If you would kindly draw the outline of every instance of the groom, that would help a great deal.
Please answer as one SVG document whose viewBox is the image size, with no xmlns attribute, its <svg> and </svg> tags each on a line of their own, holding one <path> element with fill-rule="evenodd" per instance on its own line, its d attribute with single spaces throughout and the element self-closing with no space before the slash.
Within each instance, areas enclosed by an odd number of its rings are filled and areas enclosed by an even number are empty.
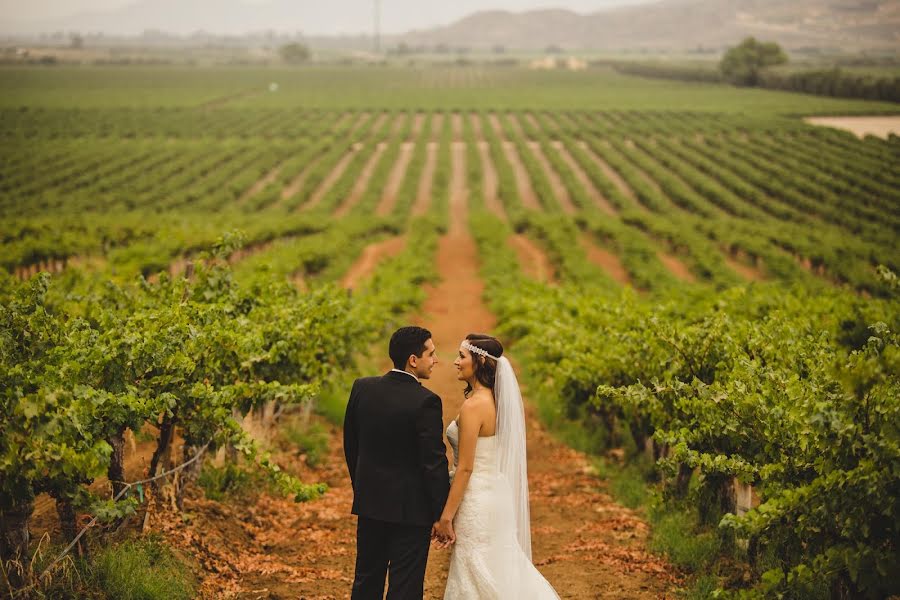
<svg viewBox="0 0 900 600">
<path fill-rule="evenodd" d="M 403 327 L 395 332 L 390 339 L 389 352 L 394 368 L 383 376 L 357 379 L 352 387 L 344 421 L 344 451 L 354 491 L 352 513 L 358 515 L 357 554 L 352 600 L 382 600 L 386 573 L 390 574 L 387 600 L 421 600 L 430 539 L 447 498 L 449 489 L 448 463 L 443 438 L 442 403 L 438 396 L 420 384 L 420 379 L 428 379 L 437 360 L 431 332 L 421 327 Z"/>
</svg>

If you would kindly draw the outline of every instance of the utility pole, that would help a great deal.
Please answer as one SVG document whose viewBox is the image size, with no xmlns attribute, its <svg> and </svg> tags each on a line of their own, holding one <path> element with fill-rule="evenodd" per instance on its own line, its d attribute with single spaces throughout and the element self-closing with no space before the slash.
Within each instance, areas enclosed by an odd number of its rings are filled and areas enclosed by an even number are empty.
<svg viewBox="0 0 900 600">
<path fill-rule="evenodd" d="M 380 25 L 381 13 L 380 15 L 381 0 L 374 0 L 375 5 L 374 8 L 374 49 L 376 54 L 381 54 L 381 29 Z"/>
</svg>

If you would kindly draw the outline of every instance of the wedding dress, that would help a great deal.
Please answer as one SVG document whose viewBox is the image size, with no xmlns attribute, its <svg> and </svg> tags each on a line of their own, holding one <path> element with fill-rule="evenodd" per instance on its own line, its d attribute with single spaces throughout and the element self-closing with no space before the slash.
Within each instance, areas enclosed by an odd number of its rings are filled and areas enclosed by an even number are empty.
<svg viewBox="0 0 900 600">
<path fill-rule="evenodd" d="M 454 520 L 456 539 L 452 552 L 448 578 L 444 600 L 555 600 L 559 598 L 555 591 L 534 566 L 519 541 L 514 508 L 514 495 L 506 477 L 498 469 L 498 436 L 477 438 L 474 467 L 462 500 Z M 454 469 L 459 463 L 459 429 L 455 419 L 447 428 L 446 433 L 454 454 Z M 528 540 L 530 555 L 530 536 Z"/>
</svg>

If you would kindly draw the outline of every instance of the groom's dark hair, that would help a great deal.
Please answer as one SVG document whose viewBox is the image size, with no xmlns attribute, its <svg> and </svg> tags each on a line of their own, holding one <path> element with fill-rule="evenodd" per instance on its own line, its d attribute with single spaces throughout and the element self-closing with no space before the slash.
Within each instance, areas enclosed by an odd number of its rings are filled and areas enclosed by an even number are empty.
<svg viewBox="0 0 900 600">
<path fill-rule="evenodd" d="M 405 369 L 408 358 L 412 355 L 421 357 L 425 350 L 425 342 L 433 337 L 429 330 L 416 326 L 408 326 L 401 328 L 394 332 L 390 339 L 389 348 L 389 355 L 395 368 L 401 370 Z"/>
</svg>

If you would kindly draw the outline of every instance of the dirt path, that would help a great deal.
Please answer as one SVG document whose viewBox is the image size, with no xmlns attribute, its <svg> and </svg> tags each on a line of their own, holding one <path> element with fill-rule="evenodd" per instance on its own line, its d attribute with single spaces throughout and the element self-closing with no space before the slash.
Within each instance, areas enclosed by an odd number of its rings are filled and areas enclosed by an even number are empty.
<svg viewBox="0 0 900 600">
<path fill-rule="evenodd" d="M 566 215 L 571 215 L 577 213 L 577 208 L 572 201 L 571 197 L 568 190 L 559 175 L 552 166 L 549 160 L 544 153 L 541 145 L 537 142 L 528 142 L 529 148 L 541 166 L 551 186 L 554 195 Z"/>
<path fill-rule="evenodd" d="M 370 157 L 359 174 L 357 179 L 349 194 L 334 212 L 334 217 L 341 218 L 347 215 L 357 203 L 364 193 L 375 170 L 379 162 L 387 148 L 387 143 L 383 142 L 379 142 L 376 146 L 375 150 Z"/>
<path fill-rule="evenodd" d="M 519 196 L 524 207 L 531 210 L 541 211 L 542 208 L 532 185 L 526 169 L 520 158 L 516 148 L 513 142 L 503 141 L 502 146 L 506 157 L 512 168 Z"/>
<path fill-rule="evenodd" d="M 758 266 L 752 266 L 744 262 L 745 257 L 737 257 L 733 256 L 724 250 L 723 255 L 724 260 L 729 267 L 748 281 L 762 281 L 766 279 L 765 275 Z"/>
<path fill-rule="evenodd" d="M 256 182 L 239 197 L 238 204 L 243 204 L 264 190 L 278 178 L 283 168 L 283 164 L 277 166 Z"/>
<path fill-rule="evenodd" d="M 617 213 L 611 202 L 603 196 L 599 190 L 594 185 L 586 173 L 577 162 L 562 142 L 555 140 L 552 144 L 563 160 L 572 171 L 579 182 L 585 190 L 592 201 L 597 207 L 605 213 L 611 216 L 616 216 Z"/>
<path fill-rule="evenodd" d="M 533 114 L 529 112 L 530 113 L 523 113 L 522 118 L 534 129 L 539 131 L 543 128 L 541 125 Z"/>
<path fill-rule="evenodd" d="M 328 453 L 321 466 L 312 471 L 298 458 L 288 456 L 286 466 L 307 481 L 327 481 L 331 490 L 319 501 L 301 504 L 265 493 L 244 506 L 212 502 L 196 497 L 186 500 L 186 510 L 192 517 L 188 523 L 174 518 L 156 520 L 152 525 L 180 547 L 188 549 L 204 569 L 203 598 L 324 600 L 349 597 L 355 552 L 355 518 L 350 515 L 352 493 L 343 459 L 339 428 L 332 428 Z M 529 470 L 534 562 L 564 599 L 645 599 L 666 597 L 672 585 L 671 568 L 646 551 L 647 526 L 634 512 L 615 503 L 605 491 L 605 483 L 594 476 L 588 458 L 560 443 L 544 432 L 530 408 L 527 412 Z M 426 385 L 442 397 L 445 425 L 457 415 L 464 396 L 452 364 L 460 340 L 469 332 L 493 332 L 497 320 L 483 303 L 484 284 L 478 274 L 478 251 L 465 226 L 467 195 L 463 182 L 451 183 L 449 232 L 440 239 L 435 263 L 441 282 L 426 288 L 426 300 L 415 322 L 432 330 L 440 360 Z M 442 599 L 450 553 L 432 548 L 426 575 L 425 599 Z M 455 171 L 465 172 L 464 164 L 453 147 Z M 386 370 L 386 360 L 376 357 Z"/>
<path fill-rule="evenodd" d="M 459 142 L 463 140 L 463 118 L 461 114 L 457 112 L 451 114 L 452 139 L 456 142 Z"/>
<path fill-rule="evenodd" d="M 515 250 L 520 265 L 524 273 L 531 278 L 542 283 L 553 283 L 557 281 L 555 269 L 543 250 L 539 247 L 529 238 L 522 234 L 516 234 L 508 237 L 508 244 Z"/>
<path fill-rule="evenodd" d="M 353 159 L 363 146 L 357 143 L 352 146 L 341 158 L 328 175 L 324 178 L 316 189 L 305 203 L 298 207 L 298 210 L 307 210 L 317 205 L 324 197 L 334 184 L 338 181 Z"/>
<path fill-rule="evenodd" d="M 38 263 L 25 266 L 19 266 L 14 269 L 14 273 L 15 277 L 21 280 L 26 280 L 41 272 L 47 272 L 51 274 L 56 274 L 60 273 L 66 268 L 67 262 L 63 260 L 54 259 L 56 260 L 48 260 Z"/>
<path fill-rule="evenodd" d="M 439 142 L 445 117 L 444 113 L 436 112 L 432 114 L 430 136 L 430 141 L 435 143 Z"/>
<path fill-rule="evenodd" d="M 585 141 L 579 141 L 579 147 L 584 150 L 601 171 L 625 197 L 632 201 L 633 205 L 638 209 L 646 211 L 646 207 L 639 201 L 636 194 L 618 173 L 611 167 L 598 155 L 593 150 Z"/>
<path fill-rule="evenodd" d="M 362 112 L 364 113 L 360 113 L 356 120 L 347 133 L 347 138 L 351 138 L 370 120 L 371 114 L 367 112 Z"/>
<path fill-rule="evenodd" d="M 423 216 L 427 211 L 431 201 L 431 191 L 437 162 L 438 146 L 437 142 L 428 142 L 425 147 L 426 153 L 426 158 L 419 181 L 415 202 L 412 208 L 412 212 L 414 216 Z"/>
<path fill-rule="evenodd" d="M 508 220 L 505 209 L 498 196 L 499 178 L 495 166 L 491 157 L 489 145 L 484 136 L 480 116 L 476 113 L 470 113 L 470 120 L 473 130 L 481 162 L 483 177 L 483 197 L 486 208 L 504 221 Z"/>
<path fill-rule="evenodd" d="M 629 274 L 622 264 L 618 256 L 597 245 L 586 235 L 581 235 L 580 242 L 585 251 L 588 259 L 606 272 L 608 276 L 622 285 L 631 285 L 631 280 Z"/>
<path fill-rule="evenodd" d="M 368 245 L 363 251 L 361 255 L 344 276 L 341 281 L 341 286 L 346 289 L 356 288 L 359 283 L 371 275 L 382 261 L 398 255 L 403 250 L 406 240 L 404 236 L 391 238 Z"/>
<path fill-rule="evenodd" d="M 393 122 L 391 126 L 391 137 L 397 137 L 402 130 L 406 123 L 408 116 L 406 113 L 402 112 L 396 115 Z"/>
<path fill-rule="evenodd" d="M 287 201 L 298 193 L 303 187 L 311 171 L 318 163 L 321 158 L 321 156 L 314 158 L 305 164 L 300 173 L 282 190 L 281 199 L 283 201 Z"/>
<path fill-rule="evenodd" d="M 413 140 L 418 138 L 426 121 L 427 115 L 426 113 L 416 112 L 413 117 L 413 121 L 411 129 L 411 134 L 410 138 Z"/>
<path fill-rule="evenodd" d="M 451 174 L 449 192 L 449 201 L 450 221 L 449 234 L 454 235 L 460 235 L 467 229 L 468 215 L 468 204 L 467 200 L 468 194 L 466 172 L 466 146 L 464 142 L 451 142 Z"/>
<path fill-rule="evenodd" d="M 389 118 L 390 114 L 386 112 L 380 112 L 375 118 L 370 128 L 368 133 L 371 135 L 380 132 Z"/>
<path fill-rule="evenodd" d="M 377 216 L 385 216 L 391 213 L 397 200 L 397 196 L 404 179 L 415 148 L 415 144 L 411 142 L 403 142 L 400 147 L 399 155 L 390 173 L 376 212 Z"/>
<path fill-rule="evenodd" d="M 696 283 L 696 278 L 684 264 L 677 258 L 661 251 L 657 251 L 657 257 L 671 273 L 673 275 L 678 279 L 687 283 Z"/>
<path fill-rule="evenodd" d="M 483 194 L 485 205 L 488 209 L 504 221 L 508 220 L 503 204 L 498 196 L 499 180 L 496 169 L 491 158 L 488 143 L 480 140 L 477 144 L 484 176 L 483 183 Z"/>
</svg>

